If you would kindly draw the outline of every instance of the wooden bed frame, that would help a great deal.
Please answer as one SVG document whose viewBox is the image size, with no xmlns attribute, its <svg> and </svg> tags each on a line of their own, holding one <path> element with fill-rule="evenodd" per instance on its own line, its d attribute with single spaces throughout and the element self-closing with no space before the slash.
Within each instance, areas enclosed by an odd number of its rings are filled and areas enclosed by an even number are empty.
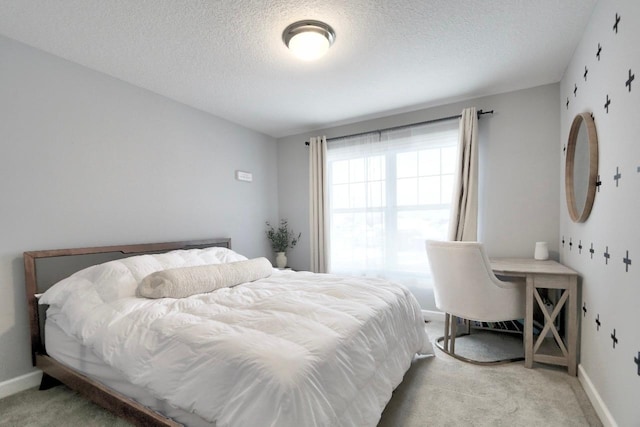
<svg viewBox="0 0 640 427">
<path fill-rule="evenodd" d="M 43 375 L 40 389 L 44 390 L 61 383 L 78 392 L 119 417 L 140 426 L 180 426 L 180 424 L 97 382 L 58 362 L 47 354 L 44 344 L 44 328 L 45 309 L 38 306 L 37 294 L 43 292 L 54 283 L 45 284 L 39 283 L 36 271 L 36 259 L 102 254 L 114 254 L 114 259 L 143 254 L 167 252 L 171 250 L 216 247 L 231 248 L 231 239 L 225 238 L 214 239 L 130 245 L 30 251 L 24 253 L 25 280 L 31 333 L 32 363 L 43 371 Z"/>
</svg>

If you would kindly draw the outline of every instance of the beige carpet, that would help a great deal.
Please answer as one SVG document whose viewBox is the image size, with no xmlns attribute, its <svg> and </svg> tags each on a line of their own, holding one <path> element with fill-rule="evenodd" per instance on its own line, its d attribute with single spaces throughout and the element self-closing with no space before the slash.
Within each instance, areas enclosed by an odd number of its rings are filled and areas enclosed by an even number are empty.
<svg viewBox="0 0 640 427">
<path fill-rule="evenodd" d="M 565 370 L 537 364 L 534 369 L 525 369 L 522 362 L 490 367 L 478 366 L 458 361 L 436 350 L 436 357 L 416 360 L 397 389 L 382 416 L 379 427 L 475 426 L 505 427 L 532 426 L 558 427 L 577 426 L 602 426 L 577 379 L 567 375 Z M 116 427 L 129 425 L 62 386 L 46 391 L 31 389 L 0 400 L 0 426 L 36 427 L 54 425 L 61 426 L 101 426 Z M 482 358 L 484 351 L 480 342 L 482 336 L 472 336 L 472 340 L 459 339 L 456 345 L 459 351 Z M 489 338 L 506 354 L 522 352 L 519 338 L 499 336 Z M 426 326 L 432 339 L 440 335 L 444 325 L 439 322 L 432 322 Z"/>
<path fill-rule="evenodd" d="M 567 375 L 566 370 L 547 365 L 535 364 L 533 369 L 526 369 L 522 362 L 493 366 L 480 366 L 459 361 L 436 349 L 436 357 L 416 361 L 407 373 L 402 384 L 396 389 L 382 416 L 379 427 L 471 426 L 478 427 L 496 427 L 543 426 L 547 427 L 590 426 L 602 426 L 577 378 Z M 497 358 L 522 355 L 521 337 L 507 334 L 490 334 L 491 345 L 497 345 Z M 476 359 L 491 358 L 479 341 L 484 338 L 477 333 L 456 341 L 457 352 Z M 432 340 L 443 334 L 442 322 L 432 322 L 426 326 Z"/>
</svg>

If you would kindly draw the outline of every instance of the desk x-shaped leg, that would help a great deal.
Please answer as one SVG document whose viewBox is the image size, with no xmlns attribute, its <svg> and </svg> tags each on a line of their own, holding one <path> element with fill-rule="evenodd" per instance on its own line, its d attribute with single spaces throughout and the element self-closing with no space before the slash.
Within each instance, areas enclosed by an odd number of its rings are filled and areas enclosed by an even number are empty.
<svg viewBox="0 0 640 427">
<path fill-rule="evenodd" d="M 577 372 L 577 336 L 578 320 L 577 297 L 577 275 L 562 275 L 528 274 L 526 278 L 526 310 L 525 333 L 525 367 L 531 368 L 534 362 L 549 363 L 567 366 L 569 375 L 575 376 Z M 556 289 L 562 292 L 553 310 L 548 310 L 543 301 L 539 289 Z M 534 342 L 533 331 L 533 313 L 536 303 L 544 316 L 544 324 L 541 333 Z M 550 330 L 561 352 L 556 355 L 542 353 L 541 345 Z M 567 312 L 567 324 L 565 330 L 565 337 L 563 340 L 553 324 L 561 312 Z"/>
<path fill-rule="evenodd" d="M 562 294 L 555 307 L 552 313 L 549 312 L 541 297 L 538 289 L 534 289 L 533 291 L 535 299 L 539 306 L 545 319 L 544 326 L 534 345 L 533 351 L 534 355 L 538 350 L 549 330 L 551 330 L 554 336 L 555 340 L 562 352 L 564 357 L 568 357 L 568 352 L 563 340 L 558 333 L 554 326 L 554 322 L 569 296 L 569 289 L 561 290 Z"/>
</svg>

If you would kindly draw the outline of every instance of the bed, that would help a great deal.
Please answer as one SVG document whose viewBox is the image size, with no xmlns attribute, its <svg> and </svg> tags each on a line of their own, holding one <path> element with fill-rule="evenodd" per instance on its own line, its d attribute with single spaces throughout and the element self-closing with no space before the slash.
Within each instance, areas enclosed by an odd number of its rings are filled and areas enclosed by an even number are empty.
<svg viewBox="0 0 640 427">
<path fill-rule="evenodd" d="M 24 252 L 24 261 L 31 330 L 33 364 L 43 370 L 42 389 L 59 380 L 102 406 L 137 425 L 242 427 L 246 426 L 375 426 L 387 402 L 416 355 L 432 355 L 432 347 L 426 334 L 419 305 L 407 289 L 380 279 L 353 278 L 264 268 L 265 259 L 250 260 L 231 250 L 230 238 L 193 241 Z M 188 274 L 188 292 L 173 298 L 145 298 L 140 295 L 149 279 L 175 272 Z M 63 258 L 87 257 L 81 264 L 74 263 L 72 275 L 57 271 L 45 280 L 36 273 L 42 263 Z M 210 292 L 202 292 L 193 273 L 235 278 Z M 233 268 L 241 275 L 218 274 Z M 261 265 L 260 274 L 248 268 Z"/>
</svg>

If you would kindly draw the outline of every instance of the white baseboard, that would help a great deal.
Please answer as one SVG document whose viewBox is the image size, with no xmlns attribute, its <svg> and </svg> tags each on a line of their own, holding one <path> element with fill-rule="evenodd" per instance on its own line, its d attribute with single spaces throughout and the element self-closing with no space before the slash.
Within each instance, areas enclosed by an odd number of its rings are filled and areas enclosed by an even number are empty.
<svg viewBox="0 0 640 427">
<path fill-rule="evenodd" d="M 578 378 L 589 399 L 600 419 L 604 427 L 616 427 L 618 426 L 610 412 L 588 376 L 581 363 L 578 367 Z"/>
<path fill-rule="evenodd" d="M 445 313 L 437 311 L 431 310 L 422 310 L 422 312 L 424 320 L 431 320 L 440 321 L 444 322 L 445 318 Z"/>
<path fill-rule="evenodd" d="M 20 392 L 39 385 L 42 377 L 42 371 L 39 370 L 8 380 L 0 382 L 0 399 Z"/>
</svg>

